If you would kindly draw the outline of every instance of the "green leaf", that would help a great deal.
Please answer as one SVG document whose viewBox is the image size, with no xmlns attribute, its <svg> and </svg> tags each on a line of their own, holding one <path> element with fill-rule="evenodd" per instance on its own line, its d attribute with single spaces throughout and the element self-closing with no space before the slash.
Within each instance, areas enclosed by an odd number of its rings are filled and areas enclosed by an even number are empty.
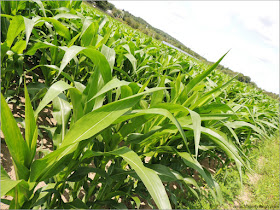
<svg viewBox="0 0 280 210">
<path fill-rule="evenodd" d="M 35 112 L 35 117 L 37 117 L 39 113 L 45 106 L 61 93 L 66 90 L 72 88 L 74 88 L 73 87 L 62 81 L 57 81 L 59 82 L 54 83 L 49 89 L 44 97 L 37 108 Z"/>
<path fill-rule="evenodd" d="M 1 129 L 4 135 L 6 144 L 7 144 L 8 148 L 16 167 L 16 174 L 18 179 L 27 179 L 28 177 L 28 168 L 27 170 L 28 164 L 29 154 L 29 150 L 26 143 L 23 138 L 15 120 L 7 104 L 3 95 L 1 93 Z"/>
<path fill-rule="evenodd" d="M 28 155 L 29 159 L 28 163 L 29 167 L 31 163 L 32 162 L 36 152 L 37 140 L 38 135 L 37 131 L 37 127 L 33 110 L 29 96 L 27 88 L 25 82 L 24 83 L 25 102 L 25 140 L 27 145 L 29 149 L 29 153 Z"/>
<path fill-rule="evenodd" d="M 70 42 L 69 42 L 67 46 L 68 48 L 72 46 L 73 44 L 74 46 L 75 41 L 80 37 L 81 33 L 82 32 L 78 33 L 75 37 L 72 38 Z"/>
<path fill-rule="evenodd" d="M 81 104 L 82 98 L 82 93 L 76 88 L 71 88 L 73 89 L 69 89 L 69 91 L 73 108 L 73 113 L 71 123 L 73 119 L 73 123 L 75 122 L 83 116 L 83 107 L 84 109 L 82 102 Z"/>
<path fill-rule="evenodd" d="M 205 104 L 213 99 L 218 97 L 227 86 L 233 81 L 236 76 L 235 76 L 224 84 L 215 88 L 212 90 L 203 95 L 197 102 L 190 107 L 190 109 L 195 109 L 193 108 L 199 107 Z"/>
<path fill-rule="evenodd" d="M 10 191 L 15 188 L 18 184 L 22 182 L 24 180 L 11 180 L 11 179 L 9 180 L 5 179 L 4 181 L 2 178 L 2 172 L 1 175 L 1 197 L 4 196 Z"/>
<path fill-rule="evenodd" d="M 124 56 L 129 60 L 132 65 L 133 69 L 133 72 L 136 73 L 137 63 L 137 61 L 135 57 L 131 54 L 125 54 Z"/>
<path fill-rule="evenodd" d="M 10 21 L 10 25 L 8 29 L 7 36 L 7 40 L 6 40 L 8 48 L 9 47 L 11 47 L 15 38 L 25 29 L 25 26 L 23 16 L 14 16 L 12 20 Z"/>
<path fill-rule="evenodd" d="M 38 20 L 40 19 L 40 17 L 36 17 L 32 19 L 30 19 L 23 17 L 24 19 L 25 28 L 26 38 L 26 42 L 25 40 L 26 46 L 25 46 L 26 48 L 29 41 L 30 36 L 32 32 L 33 28 Z"/>
<path fill-rule="evenodd" d="M 39 0 L 31 0 L 37 3 L 42 11 L 44 16 L 46 17 L 46 14 L 45 9 L 42 2 Z"/>
<path fill-rule="evenodd" d="M 91 23 L 82 35 L 81 38 L 81 46 L 84 47 L 91 46 L 95 46 L 97 40 L 98 24 L 98 23 L 94 21 L 94 22 Z"/>
<path fill-rule="evenodd" d="M 139 116 L 148 114 L 161 115 L 162 115 L 170 119 L 172 122 L 177 128 L 180 133 L 187 148 L 188 148 L 188 143 L 184 132 L 180 124 L 177 120 L 169 111 L 165 109 L 156 108 L 152 108 L 150 109 L 138 110 L 134 110 L 127 115 L 121 117 L 114 122 L 114 123 L 118 123 L 126 120 L 129 119 Z"/>
<path fill-rule="evenodd" d="M 53 116 L 56 121 L 57 121 L 56 128 L 54 135 L 53 141 L 55 148 L 56 146 L 57 148 L 64 138 L 66 134 L 68 122 L 70 116 L 71 110 L 71 106 L 66 97 L 63 93 L 60 93 L 53 101 Z"/>
<path fill-rule="evenodd" d="M 139 176 L 149 192 L 156 204 L 159 209 L 171 209 L 171 207 L 167 194 L 163 185 L 160 179 L 156 173 L 151 169 L 148 168 L 144 166 L 141 160 L 137 154 L 133 151 L 126 147 L 123 147 L 119 149 L 111 152 L 109 153 L 112 154 L 120 156 L 134 169 L 138 176 Z"/>
<path fill-rule="evenodd" d="M 194 78 L 189 82 L 185 88 L 187 94 L 201 81 L 207 77 L 205 76 L 208 76 L 218 65 L 226 55 L 228 52 L 222 56 L 219 60 L 208 69 L 201 74 L 200 74 Z"/>
<path fill-rule="evenodd" d="M 1 164 L 1 180 L 5 181 L 6 180 L 10 180 L 10 178 L 6 171 L 5 170 Z M 1 196 L 2 198 L 2 195 Z"/>
<path fill-rule="evenodd" d="M 131 97 L 126 98 L 103 106 L 85 115 L 76 122 L 66 135 L 60 147 L 64 147 L 73 143 L 81 141 L 90 137 L 94 135 L 110 125 L 119 117 L 129 110 L 131 108 L 139 101 L 143 94 L 138 94 Z"/>
<path fill-rule="evenodd" d="M 82 53 L 91 59 L 91 60 L 98 68 L 101 74 L 105 84 L 111 80 L 112 78 L 111 69 L 109 64 L 105 56 L 100 52 L 92 48 L 87 48 L 83 50 Z"/>
<path fill-rule="evenodd" d="M 79 167 L 79 169 L 78 167 L 72 175 L 71 173 L 71 175 L 67 180 L 71 182 L 76 182 L 81 180 L 85 178 L 88 174 L 88 173 L 93 172 L 99 174 L 103 177 L 105 178 L 109 178 L 108 174 L 104 171 L 98 168 L 86 167 Z"/>
<path fill-rule="evenodd" d="M 57 20 L 61 18 L 72 19 L 80 19 L 82 18 L 78 16 L 73 14 L 67 13 L 61 13 L 56 15 L 53 17 L 53 18 Z"/>
<path fill-rule="evenodd" d="M 63 208 L 66 209 L 88 209 L 88 206 L 82 201 L 80 199 L 76 198 L 74 201 L 66 203 L 63 203 Z"/>
<path fill-rule="evenodd" d="M 193 178 L 189 177 L 184 177 L 178 172 L 169 168 L 166 166 L 159 164 L 152 164 L 146 166 L 154 170 L 159 176 L 163 182 L 181 181 L 183 181 L 185 184 L 190 185 L 190 184 L 194 186 L 199 190 L 200 189 L 197 183 Z"/>
<path fill-rule="evenodd" d="M 62 23 L 57 20 L 53 18 L 48 17 L 45 17 L 41 18 L 41 19 L 52 23 L 57 33 L 61 36 L 67 39 L 68 40 L 72 39 L 71 38 L 70 32 L 69 31 L 67 27 L 62 24 Z"/>
<path fill-rule="evenodd" d="M 86 48 L 74 45 L 68 48 L 62 48 L 65 52 L 65 54 L 62 60 L 60 68 L 60 72 L 62 71 L 69 62 L 71 60 L 78 54 L 81 53 L 85 55 L 89 58 L 90 58 L 93 63 L 97 66 L 102 76 L 105 83 L 106 83 L 112 79 L 111 71 L 110 66 L 107 60 L 103 54 L 96 50 L 90 47 Z"/>
<path fill-rule="evenodd" d="M 136 104 L 144 94 L 145 94 L 160 90 L 157 88 L 153 88 L 148 91 L 134 95 L 130 97 L 108 104 L 85 115 L 78 120 L 70 129 L 66 135 L 62 143 L 58 149 L 42 158 L 34 161 L 31 167 L 30 180 L 33 181 L 42 181 L 54 175 L 63 169 L 67 165 L 69 160 L 72 158 L 71 154 L 77 149 L 78 143 L 85 139 L 89 138 L 98 133 L 109 126 L 119 117 L 126 112 Z"/>
<path fill-rule="evenodd" d="M 103 45 L 101 51 L 102 54 L 104 55 L 108 62 L 110 66 L 111 70 L 111 72 L 113 71 L 114 63 L 115 63 L 115 59 L 116 55 L 115 50 L 110 48 L 105 45 Z"/>
<path fill-rule="evenodd" d="M 71 60 L 81 51 L 86 48 L 82 47 L 79 46 L 74 45 L 70 47 L 64 47 L 60 49 L 62 49 L 66 52 L 65 53 L 63 58 L 61 62 L 60 69 L 58 74 L 58 76 L 61 72 L 66 66 L 70 61 Z"/>
<path fill-rule="evenodd" d="M 189 108 L 188 110 L 190 113 L 192 121 L 194 134 L 195 151 L 195 155 L 197 159 L 198 153 L 198 149 L 200 141 L 201 129 L 201 120 L 200 115 L 195 112 L 190 110 Z"/>
<path fill-rule="evenodd" d="M 163 101 L 164 94 L 164 90 L 160 91 L 159 91 L 153 94 L 151 98 L 151 101 L 150 106 L 152 107 Z M 167 77 L 163 76 L 159 78 L 158 85 L 157 87 L 165 87 L 165 78 Z"/>
<path fill-rule="evenodd" d="M 11 50 L 16 53 L 18 54 L 22 54 L 24 50 L 26 47 L 26 41 L 22 40 L 21 40 L 17 42 L 16 42 L 14 46 L 13 46 Z"/>
<path fill-rule="evenodd" d="M 24 54 L 27 55 L 34 55 L 38 49 L 51 48 L 56 48 L 58 47 L 50 43 L 46 42 L 37 42 Z"/>
<path fill-rule="evenodd" d="M 95 95 L 90 99 L 87 101 L 89 102 L 94 99 L 103 94 L 115 88 L 116 88 L 126 85 L 130 84 L 130 83 L 125 81 L 121 81 L 116 78 L 113 78 L 113 79 L 103 86 L 103 88 Z"/>
<path fill-rule="evenodd" d="M 242 121 L 235 121 L 233 122 L 226 122 L 225 125 L 236 129 L 236 128 L 245 127 L 249 127 L 256 131 L 256 132 L 260 134 L 265 135 L 263 131 L 257 127 L 249 123 Z"/>
</svg>

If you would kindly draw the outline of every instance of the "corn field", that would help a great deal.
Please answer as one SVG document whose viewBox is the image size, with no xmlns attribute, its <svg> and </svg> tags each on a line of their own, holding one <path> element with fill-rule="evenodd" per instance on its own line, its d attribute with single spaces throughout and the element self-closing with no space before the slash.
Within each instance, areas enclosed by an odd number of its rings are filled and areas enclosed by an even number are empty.
<svg viewBox="0 0 280 210">
<path fill-rule="evenodd" d="M 215 70 L 225 56 L 230 56 L 230 52 L 223 55 L 213 66 L 209 66 L 159 42 L 109 17 L 79 1 L 1 1 L 1 139 L 7 145 L 15 170 L 15 176 L 13 180 L 1 165 L 1 202 L 6 203 L 12 209 L 128 209 L 143 208 L 143 202 L 145 207 L 163 209 L 186 208 L 188 201 L 197 199 L 208 193 L 218 202 L 223 202 L 223 197 L 216 179 L 216 174 L 223 174 L 228 167 L 232 167 L 239 171 L 241 177 L 243 170 L 250 171 L 250 163 L 247 157 L 252 147 L 264 138 L 269 138 L 279 131 L 279 102 L 271 98 L 259 91 Z M 204 164 L 211 161 L 215 163 L 215 173 L 211 172 Z M 42 140 L 45 136 L 51 146 L 49 150 L 45 148 Z"/>
</svg>

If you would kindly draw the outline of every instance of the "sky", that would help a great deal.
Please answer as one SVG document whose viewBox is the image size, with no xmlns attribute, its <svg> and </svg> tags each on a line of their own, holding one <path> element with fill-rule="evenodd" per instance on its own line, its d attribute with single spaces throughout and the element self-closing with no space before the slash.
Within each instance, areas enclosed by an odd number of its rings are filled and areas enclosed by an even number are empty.
<svg viewBox="0 0 280 210">
<path fill-rule="evenodd" d="M 279 1 L 185 1 L 122 1 L 112 0 L 108 1 L 114 4 L 116 8 L 128 11 L 135 16 L 141 17 L 154 27 L 162 30 L 175 38 L 194 51 L 210 61 L 215 62 L 225 53 L 229 50 L 230 51 L 220 64 L 236 72 L 240 72 L 247 76 L 261 88 L 271 92 L 279 94 Z"/>
</svg>

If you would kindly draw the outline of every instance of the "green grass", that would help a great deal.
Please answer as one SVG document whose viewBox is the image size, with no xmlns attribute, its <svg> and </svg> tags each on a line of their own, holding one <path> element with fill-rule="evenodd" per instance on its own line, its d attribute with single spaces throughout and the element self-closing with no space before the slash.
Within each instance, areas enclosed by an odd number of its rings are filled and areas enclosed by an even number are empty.
<svg viewBox="0 0 280 210">
<path fill-rule="evenodd" d="M 248 178 L 246 182 L 252 194 L 252 200 L 250 204 L 252 206 L 260 208 L 279 208 L 279 138 L 274 139 L 268 140 L 261 142 L 257 149 L 253 150 L 252 155 L 253 159 L 252 162 L 252 166 L 258 175 L 259 179 L 256 183 L 252 183 Z"/>
<path fill-rule="evenodd" d="M 236 170 L 230 169 L 225 173 L 227 173 L 225 181 L 221 180 L 219 182 L 224 199 L 224 203 L 220 205 L 211 198 L 211 196 L 206 196 L 201 199 L 194 202 L 190 202 L 186 208 L 195 209 L 224 209 L 241 208 L 250 209 L 254 208 L 271 209 L 279 209 L 279 138 L 280 137 L 263 140 L 255 148 L 251 150 L 249 157 L 251 161 L 251 166 L 253 170 L 252 174 L 249 173 L 243 174 L 243 189 L 240 188 L 240 180 L 238 172 Z"/>
</svg>

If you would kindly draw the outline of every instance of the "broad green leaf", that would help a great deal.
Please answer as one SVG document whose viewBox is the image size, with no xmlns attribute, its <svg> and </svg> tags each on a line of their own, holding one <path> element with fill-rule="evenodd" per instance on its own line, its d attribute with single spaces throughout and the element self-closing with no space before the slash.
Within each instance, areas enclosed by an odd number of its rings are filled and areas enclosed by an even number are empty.
<svg viewBox="0 0 280 210">
<path fill-rule="evenodd" d="M 109 82 L 112 78 L 111 69 L 109 64 L 105 56 L 100 52 L 94 49 L 90 48 L 87 48 L 83 50 L 82 53 L 91 59 L 91 60 L 98 68 L 100 72 L 105 83 Z"/>
<path fill-rule="evenodd" d="M 228 81 L 224 84 L 210 91 L 205 94 L 194 104 L 189 108 L 192 109 L 196 107 L 199 107 L 212 100 L 213 98 L 217 98 L 228 85 L 233 81 L 235 77 L 234 77 Z"/>
<path fill-rule="evenodd" d="M 28 168 L 27 170 L 28 164 L 29 154 L 29 150 L 26 143 L 23 138 L 15 120 L 7 104 L 3 95 L 1 93 L 1 129 L 4 135 L 5 141 L 8 147 L 9 151 L 16 166 L 16 174 L 19 179 L 27 179 L 28 177 Z"/>
<path fill-rule="evenodd" d="M 200 117 L 201 117 L 201 121 L 217 120 L 222 120 L 227 119 L 231 117 L 235 116 L 235 114 L 201 114 Z"/>
<path fill-rule="evenodd" d="M 121 99 L 128 97 L 134 94 L 133 93 L 133 92 L 131 88 L 127 85 L 123 85 L 122 87 L 121 85 Z"/>
<path fill-rule="evenodd" d="M 71 60 L 81 51 L 86 48 L 84 48 L 79 46 L 74 45 L 68 48 L 68 47 L 61 48 L 65 51 L 65 52 L 64 56 L 61 62 L 59 74 L 58 73 L 58 76 L 61 72 L 66 66 L 70 61 Z"/>
<path fill-rule="evenodd" d="M 78 33 L 75 37 L 72 38 L 70 42 L 69 42 L 67 46 L 68 48 L 72 46 L 73 44 L 74 46 L 74 44 L 79 37 L 80 37 L 81 33 L 82 32 Z"/>
<path fill-rule="evenodd" d="M 67 27 L 62 24 L 62 23 L 57 20 L 53 18 L 48 17 L 45 17 L 41 18 L 41 19 L 52 23 L 57 33 L 61 36 L 67 39 L 68 40 L 72 39 L 71 38 L 71 36 L 69 31 Z"/>
<path fill-rule="evenodd" d="M 12 20 L 10 21 L 10 25 L 7 34 L 7 40 L 6 40 L 8 48 L 9 47 L 11 47 L 12 43 L 13 45 L 14 40 L 25 28 L 25 26 L 23 16 L 14 16 Z"/>
<path fill-rule="evenodd" d="M 46 42 L 37 42 L 24 54 L 27 55 L 34 55 L 38 49 L 51 48 L 56 48 L 58 47 L 50 43 Z"/>
<path fill-rule="evenodd" d="M 66 179 L 71 182 L 75 182 L 79 181 L 83 179 L 91 172 L 93 172 L 101 175 L 102 177 L 109 178 L 109 175 L 104 171 L 102 169 L 89 167 L 79 167 L 79 169 L 78 167 L 72 175 L 71 173 L 71 176 Z"/>
<path fill-rule="evenodd" d="M 124 56 L 129 60 L 132 65 L 133 69 L 133 72 L 136 73 L 137 63 L 137 61 L 135 57 L 131 54 L 125 54 Z"/>
<path fill-rule="evenodd" d="M 188 109 L 189 110 L 192 121 L 194 134 L 195 151 L 195 155 L 197 159 L 198 153 L 198 149 L 200 141 L 201 129 L 201 120 L 200 115 L 195 112 Z"/>
<path fill-rule="evenodd" d="M 53 116 L 54 118 L 57 122 L 56 126 L 56 130 L 54 134 L 53 142 L 55 147 L 58 147 L 64 138 L 66 134 L 68 122 L 70 116 L 71 110 L 71 106 L 66 97 L 63 93 L 60 93 L 53 101 Z"/>
<path fill-rule="evenodd" d="M 56 15 L 53 17 L 53 18 L 57 20 L 61 18 L 72 19 L 80 19 L 82 18 L 78 16 L 73 14 L 67 13 L 61 13 Z"/>
<path fill-rule="evenodd" d="M 70 129 L 58 149 L 42 158 L 34 161 L 31 168 L 30 181 L 41 181 L 54 175 L 63 169 L 67 165 L 67 161 L 72 158 L 71 154 L 77 149 L 78 143 L 85 139 L 89 138 L 111 125 L 115 120 L 126 112 L 136 104 L 144 94 L 150 93 L 159 90 L 158 87 L 142 93 L 137 94 L 115 102 L 105 105 L 100 108 L 93 111 L 85 115 L 78 120 Z"/>
<path fill-rule="evenodd" d="M 188 185 L 191 185 L 195 186 L 199 191 L 200 189 L 197 183 L 193 178 L 189 177 L 184 177 L 178 172 L 169 168 L 166 166 L 159 164 L 152 164 L 146 166 L 154 170 L 159 176 L 163 182 L 181 181 L 182 181 Z"/>
<path fill-rule="evenodd" d="M 24 180 L 2 180 L 2 175 L 1 177 L 1 197 L 5 196 L 8 192 L 15 188 L 18 184 L 22 182 Z"/>
<path fill-rule="evenodd" d="M 192 158 L 190 154 L 185 152 L 177 152 L 177 153 L 183 160 L 186 165 L 198 171 L 198 172 L 204 179 L 210 188 L 211 189 L 215 189 L 216 193 L 212 193 L 214 197 L 222 198 L 220 197 L 222 196 L 218 186 L 210 173 L 205 169 L 203 169 L 199 162 L 196 159 Z"/>
<path fill-rule="evenodd" d="M 96 49 L 98 49 L 102 46 L 106 44 L 108 40 L 111 35 L 112 28 L 110 28 L 109 31 L 107 31 L 104 37 L 99 41 L 97 41 Z"/>
<path fill-rule="evenodd" d="M 150 106 L 152 107 L 163 101 L 164 93 L 163 89 L 162 91 L 159 91 L 153 94 L 151 98 L 151 101 Z M 167 77 L 163 76 L 159 78 L 158 86 L 156 87 L 165 87 L 165 78 Z"/>
<path fill-rule="evenodd" d="M 60 68 L 60 72 L 62 71 L 69 62 L 71 60 L 78 54 L 81 53 L 85 55 L 89 58 L 90 58 L 93 63 L 97 66 L 102 76 L 105 83 L 106 83 L 112 79 L 111 71 L 110 66 L 107 60 L 103 54 L 96 50 L 90 47 L 86 48 L 74 45 L 68 48 L 63 48 L 64 51 L 65 49 L 65 54 L 62 60 Z"/>
<path fill-rule="evenodd" d="M 88 206 L 81 200 L 77 198 L 74 200 L 74 201 L 66 203 L 63 203 L 63 209 L 88 209 Z"/>
<path fill-rule="evenodd" d="M 54 83 L 49 89 L 44 97 L 37 108 L 34 114 L 35 114 L 35 117 L 37 117 L 40 111 L 47 105 L 56 97 L 61 93 L 66 90 L 72 88 L 74 88 L 73 87 L 62 81 L 57 81 L 59 82 Z"/>
<path fill-rule="evenodd" d="M 171 207 L 167 194 L 163 185 L 160 179 L 156 173 L 151 169 L 148 168 L 144 166 L 141 160 L 137 154 L 133 151 L 126 147 L 123 147 L 119 149 L 111 152 L 109 153 L 120 156 L 135 170 L 138 176 L 139 176 L 149 192 L 156 204 L 159 209 L 171 209 Z"/>
<path fill-rule="evenodd" d="M 1 180 L 4 180 L 2 181 L 6 180 L 10 180 L 10 178 L 6 171 L 5 170 L 1 164 Z"/>
<path fill-rule="evenodd" d="M 62 170 L 68 165 L 72 158 L 72 153 L 77 149 L 78 145 L 78 143 L 71 145 L 67 147 L 60 148 L 48 154 L 42 158 L 34 161 L 31 166 L 30 177 L 31 178 L 29 178 L 31 182 L 40 182 L 52 177 L 58 173 Z"/>
<path fill-rule="evenodd" d="M 32 32 L 33 28 L 38 20 L 41 18 L 39 17 L 35 17 L 32 19 L 30 19 L 23 17 L 24 18 L 25 30 L 26 35 L 26 39 L 25 44 L 26 42 L 26 48 L 29 41 L 30 36 Z"/>
<path fill-rule="evenodd" d="M 115 59 L 116 55 L 115 50 L 110 48 L 105 45 L 103 45 L 101 51 L 102 54 L 104 55 L 108 62 L 110 66 L 111 70 L 112 73 L 113 69 L 115 63 Z"/>
<path fill-rule="evenodd" d="M 81 38 L 81 46 L 84 47 L 91 46 L 95 46 L 97 39 L 98 25 L 99 24 L 95 21 L 91 23 L 82 35 Z"/>
<path fill-rule="evenodd" d="M 12 51 L 18 54 L 22 54 L 23 52 L 26 47 L 26 41 L 22 40 L 19 41 L 15 43 L 15 44 L 11 49 Z"/>
<path fill-rule="evenodd" d="M 71 122 L 71 124 L 73 120 L 73 124 L 75 122 L 83 116 L 83 104 L 81 103 L 82 99 L 82 93 L 76 88 L 71 88 L 73 89 L 69 89 L 69 91 L 73 108 L 73 113 Z"/>
<path fill-rule="evenodd" d="M 37 132 L 37 127 L 35 119 L 34 113 L 29 96 L 27 88 L 25 82 L 24 84 L 25 102 L 25 139 L 28 149 L 29 147 L 29 153 L 28 155 L 29 159 L 28 163 L 29 167 L 31 163 L 32 162 L 35 155 L 36 150 L 38 133 Z"/>
<path fill-rule="evenodd" d="M 236 129 L 236 128 L 245 127 L 249 127 L 256 131 L 256 132 L 260 134 L 264 134 L 262 130 L 255 126 L 249 123 L 242 121 L 235 121 L 233 122 L 226 122 L 225 125 Z"/>
<path fill-rule="evenodd" d="M 180 133 L 187 148 L 188 148 L 188 143 L 184 132 L 180 124 L 177 120 L 169 111 L 165 109 L 156 108 L 152 108 L 150 109 L 138 110 L 134 110 L 132 111 L 128 114 L 121 117 L 114 122 L 114 123 L 118 123 L 126 120 L 129 119 L 140 116 L 149 114 L 156 115 L 162 115 L 170 119 L 172 122 L 177 128 Z"/>
<path fill-rule="evenodd" d="M 115 88 L 121 87 L 122 86 L 130 84 L 128 83 L 130 82 L 122 81 L 118 80 L 117 78 L 113 78 L 113 79 L 103 86 L 103 88 L 95 95 L 89 100 L 87 101 L 89 102 L 94 99 L 103 94 Z"/>
<path fill-rule="evenodd" d="M 60 147 L 61 148 L 74 143 L 81 141 L 90 137 L 94 135 L 110 125 L 118 118 L 134 106 L 142 96 L 142 94 L 138 94 L 131 97 L 126 98 L 106 105 L 99 108 L 85 115 L 76 122 L 66 135 Z"/>
<path fill-rule="evenodd" d="M 38 68 L 39 67 L 46 67 L 50 69 L 54 70 L 59 73 L 60 70 L 59 67 L 58 67 L 55 65 L 38 65 L 26 71 L 29 72 L 30 72 Z M 61 76 L 62 74 L 65 78 L 74 83 L 74 81 L 68 73 L 62 72 L 61 71 Z"/>
<path fill-rule="evenodd" d="M 229 111 L 233 111 L 228 105 L 220 103 L 212 103 L 208 105 L 204 105 L 200 107 L 194 109 L 194 111 L 200 114 L 212 112 L 217 113 L 221 113 L 221 111 L 225 112 Z"/>
</svg>

